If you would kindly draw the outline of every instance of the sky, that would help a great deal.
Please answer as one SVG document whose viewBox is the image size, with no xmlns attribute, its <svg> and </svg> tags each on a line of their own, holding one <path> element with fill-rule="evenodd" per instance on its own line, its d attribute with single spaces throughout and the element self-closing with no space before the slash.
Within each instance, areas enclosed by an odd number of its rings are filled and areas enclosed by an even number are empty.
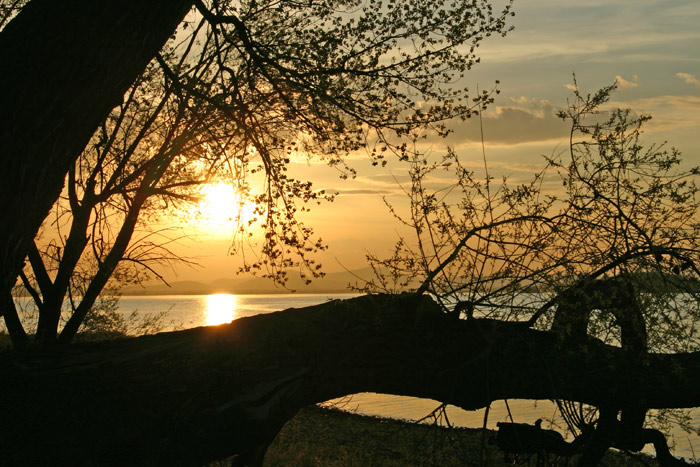
<svg viewBox="0 0 700 467">
<path fill-rule="evenodd" d="M 611 104 L 654 116 L 645 133 L 646 142 L 663 142 L 680 149 L 688 165 L 700 165 L 700 27 L 700 3 L 696 0 L 616 0 L 577 2 L 566 0 L 515 0 L 512 22 L 515 27 L 505 38 L 491 36 L 478 48 L 481 61 L 467 76 L 466 83 L 473 89 L 490 89 L 498 79 L 500 93 L 483 116 L 486 156 L 490 173 L 524 180 L 543 165 L 542 155 L 549 155 L 566 144 L 567 125 L 556 117 L 556 111 L 564 107 L 570 97 L 574 73 L 581 92 L 592 92 L 617 80 L 618 87 Z M 314 181 L 314 186 L 340 194 L 332 204 L 315 207 L 305 220 L 330 247 L 318 257 L 327 272 L 366 267 L 365 255 L 369 252 L 382 256 L 388 254 L 401 228 L 390 216 L 382 197 L 399 207 L 407 203 L 399 183 L 405 178 L 405 169 L 393 163 L 384 168 L 373 167 L 365 157 L 351 157 L 350 164 L 359 172 L 355 179 L 341 181 L 336 170 L 317 163 L 297 162 L 290 171 Z M 201 221 L 192 225 L 197 239 L 182 242 L 183 251 L 199 263 L 199 267 L 179 266 L 163 273 L 169 281 L 192 280 L 204 281 L 234 276 L 241 261 L 240 256 L 228 254 L 231 241 L 227 229 Z M 483 166 L 478 119 L 453 126 L 454 132 L 445 142 L 457 151 L 461 160 L 480 171 Z M 444 142 L 437 142 L 428 149 L 438 154 L 444 150 Z"/>
</svg>

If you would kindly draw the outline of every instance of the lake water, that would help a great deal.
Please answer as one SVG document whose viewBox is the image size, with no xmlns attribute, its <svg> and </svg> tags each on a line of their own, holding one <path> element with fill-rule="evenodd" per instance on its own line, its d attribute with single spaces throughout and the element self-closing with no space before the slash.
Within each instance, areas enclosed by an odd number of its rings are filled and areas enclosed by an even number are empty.
<svg viewBox="0 0 700 467">
<path fill-rule="evenodd" d="M 237 318 L 292 308 L 298 308 L 318 304 L 333 299 L 351 298 L 357 294 L 341 294 L 329 295 L 319 294 L 239 295 L 217 294 L 213 295 L 124 296 L 120 299 L 118 311 L 125 316 L 152 314 L 163 314 L 163 330 L 170 330 L 225 323 Z M 428 417 L 440 404 L 433 400 L 369 393 L 363 393 L 328 402 L 346 410 L 363 414 L 384 416 L 415 421 Z M 550 401 L 511 400 L 494 402 L 490 408 L 487 426 L 494 429 L 498 421 L 509 421 L 509 410 L 515 422 L 532 423 L 538 418 L 551 419 L 557 416 L 556 406 Z M 448 405 L 446 412 L 449 424 L 475 428 L 483 426 L 485 410 L 467 411 Z M 688 458 L 700 457 L 700 437 L 678 430 L 673 433 L 674 454 Z M 700 409 L 694 409 L 692 413 L 693 426 L 700 429 Z"/>
</svg>

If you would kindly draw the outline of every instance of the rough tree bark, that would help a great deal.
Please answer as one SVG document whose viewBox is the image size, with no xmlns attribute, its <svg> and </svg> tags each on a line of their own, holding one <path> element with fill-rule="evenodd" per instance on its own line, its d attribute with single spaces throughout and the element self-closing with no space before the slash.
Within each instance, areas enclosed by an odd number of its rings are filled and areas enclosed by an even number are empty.
<svg viewBox="0 0 700 467">
<path fill-rule="evenodd" d="M 522 325 L 482 319 L 458 320 L 441 312 L 428 296 L 404 295 L 374 295 L 236 320 L 228 325 L 200 328 L 96 345 L 70 347 L 55 354 L 37 350 L 0 354 L 0 457 L 5 465 L 200 465 L 212 459 L 263 450 L 285 422 L 304 406 L 347 394 L 366 391 L 431 398 L 473 410 L 503 398 L 545 399 L 554 398 L 576 400 L 599 406 L 623 406 L 631 397 L 650 408 L 700 406 L 700 353 L 668 355 L 651 354 L 635 360 L 622 350 L 591 339 L 572 349 L 564 348 L 555 333 L 532 330 Z"/>
<path fill-rule="evenodd" d="M 32 240 L 50 208 L 60 194 L 68 168 L 80 153 L 99 124 L 121 100 L 124 93 L 173 33 L 191 6 L 192 0 L 63 0 L 33 0 L 0 32 L 0 63 L 3 71 L 0 75 L 0 156 L 2 163 L 0 174 L 0 203 L 4 220 L 0 224 L 0 291 L 7 294 L 15 281 Z"/>
</svg>

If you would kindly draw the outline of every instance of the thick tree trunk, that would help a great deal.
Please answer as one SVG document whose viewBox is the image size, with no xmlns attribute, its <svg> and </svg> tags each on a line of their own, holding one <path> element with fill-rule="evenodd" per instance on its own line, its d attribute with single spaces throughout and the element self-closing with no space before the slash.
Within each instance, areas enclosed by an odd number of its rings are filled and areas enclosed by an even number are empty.
<svg viewBox="0 0 700 467">
<path fill-rule="evenodd" d="M 304 406 L 347 394 L 366 391 L 431 398 L 473 410 L 503 398 L 547 399 L 552 398 L 576 400 L 600 406 L 621 406 L 633 399 L 648 407 L 692 407 L 700 405 L 700 354 L 646 355 L 643 361 L 633 361 L 619 349 L 591 340 L 574 349 L 564 349 L 554 333 L 531 330 L 521 325 L 487 320 L 460 321 L 442 313 L 429 297 L 405 294 L 368 296 L 236 320 L 228 325 L 200 328 L 90 346 L 74 346 L 57 353 L 7 353 L 0 356 L 0 457 L 5 465 L 200 465 L 209 460 L 251 451 L 271 441 L 283 424 Z"/>
<path fill-rule="evenodd" d="M 52 205 L 60 194 L 66 173 L 93 133 L 155 54 L 172 34 L 191 6 L 192 0 L 63 0 L 33 0 L 0 32 L 0 61 L 4 70 L 0 74 L 0 156 L 2 163 L 0 174 L 0 204 L 3 210 L 0 225 L 0 291 L 8 294 L 20 270 L 29 245 Z"/>
</svg>

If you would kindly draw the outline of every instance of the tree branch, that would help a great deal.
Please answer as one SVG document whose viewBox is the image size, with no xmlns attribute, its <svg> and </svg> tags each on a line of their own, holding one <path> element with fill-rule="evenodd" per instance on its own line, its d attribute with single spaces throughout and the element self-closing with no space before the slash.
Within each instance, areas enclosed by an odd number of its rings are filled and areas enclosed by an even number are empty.
<svg viewBox="0 0 700 467">
<path fill-rule="evenodd" d="M 688 389 L 700 387 L 700 353 L 645 355 L 635 359 L 620 349 L 590 338 L 569 349 L 553 333 L 532 330 L 516 324 L 485 319 L 455 320 L 443 313 L 429 297 L 405 294 L 367 296 L 237 320 L 227 325 L 198 328 L 91 346 L 74 346 L 57 353 L 36 354 L 8 353 L 0 355 L 0 395 L 5 404 L 0 416 L 0 454 L 7 465 L 30 465 L 38 459 L 74 465 L 105 462 L 132 466 L 149 460 L 164 465 L 201 465 L 211 460 L 244 452 L 272 440 L 283 424 L 305 405 L 364 391 L 431 398 L 471 410 L 488 406 L 492 401 L 506 398 L 574 400 L 597 406 L 622 407 L 631 397 L 652 409 L 700 406 L 700 393 Z M 41 413 L 42 423 L 33 423 Z"/>
</svg>

